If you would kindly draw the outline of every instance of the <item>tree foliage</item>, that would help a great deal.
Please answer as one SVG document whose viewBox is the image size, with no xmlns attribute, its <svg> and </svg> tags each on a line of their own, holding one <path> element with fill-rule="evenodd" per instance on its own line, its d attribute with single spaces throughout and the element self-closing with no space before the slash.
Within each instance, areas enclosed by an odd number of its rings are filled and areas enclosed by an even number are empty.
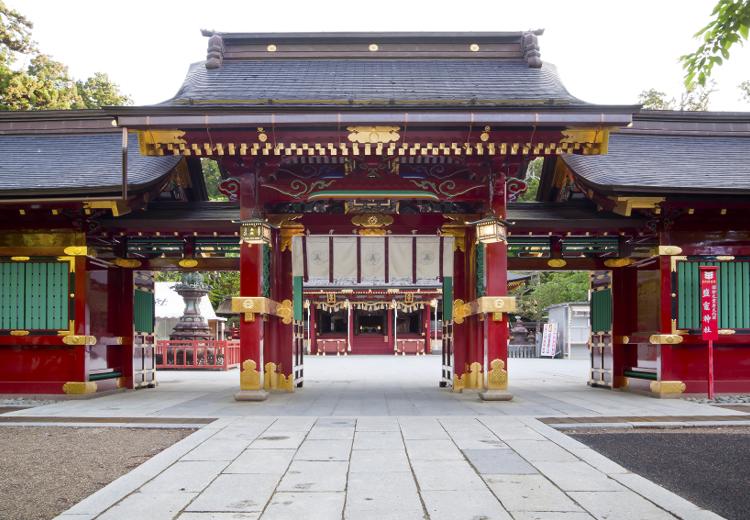
<svg viewBox="0 0 750 520">
<path fill-rule="evenodd" d="M 750 103 L 750 80 L 746 80 L 739 84 L 738 87 L 741 93 L 741 100 Z"/>
<path fill-rule="evenodd" d="M 538 321 L 543 318 L 546 308 L 552 305 L 568 302 L 579 302 L 588 300 L 589 281 L 589 273 L 584 271 L 575 272 L 549 272 L 535 273 L 528 285 L 517 289 L 513 292 L 517 295 L 518 312 L 526 321 Z"/>
<path fill-rule="evenodd" d="M 527 184 L 527 190 L 521 194 L 518 200 L 524 202 L 532 202 L 536 200 L 537 193 L 539 185 L 543 160 L 542 158 L 538 158 L 531 161 L 528 166 L 526 172 L 525 181 Z"/>
<path fill-rule="evenodd" d="M 202 273 L 204 277 L 204 282 L 210 287 L 209 298 L 214 308 L 217 308 L 220 303 L 227 297 L 239 296 L 240 284 L 240 273 L 236 271 L 208 271 Z M 158 282 L 171 282 L 178 283 L 181 279 L 182 273 L 175 271 L 162 271 L 155 273 L 154 279 Z"/>
<path fill-rule="evenodd" d="M 693 84 L 682 93 L 678 99 L 674 97 L 667 97 L 666 93 L 653 88 L 641 92 L 638 102 L 642 105 L 644 109 L 654 110 L 704 111 L 708 109 L 710 98 L 714 91 L 714 84 L 710 82 L 708 86 L 701 86 Z"/>
<path fill-rule="evenodd" d="M 680 57 L 685 73 L 684 81 L 687 88 L 697 83 L 703 87 L 710 76 L 715 65 L 722 65 L 730 56 L 730 49 L 736 44 L 748 39 L 748 34 L 750 27 L 750 0 L 718 0 L 711 14 L 711 19 L 708 24 L 695 34 L 695 38 L 701 38 L 702 42 L 695 52 Z"/>
<path fill-rule="evenodd" d="M 218 187 L 222 179 L 219 167 L 217 161 L 212 159 L 201 158 L 201 163 L 202 171 L 206 185 L 208 196 L 210 201 L 226 201 L 227 197 L 223 194 L 219 192 Z"/>
<path fill-rule="evenodd" d="M 119 105 L 131 103 L 131 99 L 120 93 L 117 85 L 112 82 L 106 74 L 98 73 L 83 81 L 75 81 L 70 75 L 68 69 L 65 65 L 38 51 L 37 45 L 31 37 L 33 24 L 19 12 L 9 8 L 0 0 L 0 110 L 24 110 L 96 108 L 107 105 Z M 16 63 L 21 57 L 29 64 L 25 67 L 17 67 Z"/>
</svg>

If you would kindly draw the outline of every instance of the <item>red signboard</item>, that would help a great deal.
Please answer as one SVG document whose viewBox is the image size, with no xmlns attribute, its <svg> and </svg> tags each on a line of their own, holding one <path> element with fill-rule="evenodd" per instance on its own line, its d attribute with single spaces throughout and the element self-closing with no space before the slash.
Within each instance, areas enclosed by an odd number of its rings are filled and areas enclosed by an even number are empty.
<svg viewBox="0 0 750 520">
<path fill-rule="evenodd" d="M 700 283 L 701 297 L 700 301 L 701 307 L 701 321 L 702 339 L 708 341 L 718 340 L 718 291 L 717 276 L 718 268 L 714 266 L 703 266 L 699 268 L 700 272 Z"/>
</svg>

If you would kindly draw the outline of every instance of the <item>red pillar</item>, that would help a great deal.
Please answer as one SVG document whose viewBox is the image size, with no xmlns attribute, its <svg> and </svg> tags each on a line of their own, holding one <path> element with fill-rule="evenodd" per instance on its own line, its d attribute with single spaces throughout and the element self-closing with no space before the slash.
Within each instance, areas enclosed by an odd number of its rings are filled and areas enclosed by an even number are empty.
<svg viewBox="0 0 750 520">
<path fill-rule="evenodd" d="M 431 307 L 428 303 L 423 310 L 423 325 L 425 348 L 425 353 L 429 354 L 431 351 Z"/>
<path fill-rule="evenodd" d="M 235 395 L 237 400 L 252 399 L 260 399 L 264 397 L 262 376 L 263 372 L 263 360 L 264 324 L 262 315 L 253 313 L 245 313 L 240 316 L 240 357 L 242 365 L 240 377 L 240 392 Z M 240 254 L 240 296 L 251 297 L 262 296 L 263 245 L 257 244 L 246 244 L 242 243 Z"/>
<path fill-rule="evenodd" d="M 113 335 L 122 338 L 122 343 L 116 350 L 110 349 L 116 353 L 117 358 L 110 366 L 119 366 L 122 373 L 121 386 L 125 388 L 133 388 L 134 343 L 134 272 L 130 269 L 117 268 L 109 270 L 109 311 L 108 315 L 113 321 Z"/>
<path fill-rule="evenodd" d="M 293 348 L 293 323 L 284 324 L 280 318 L 275 317 L 271 319 L 277 323 L 278 337 L 276 347 L 277 365 L 278 373 L 284 375 L 288 382 L 283 388 L 289 391 L 293 390 Z M 273 261 L 276 265 L 273 271 L 276 278 L 276 292 L 273 299 L 280 303 L 286 300 L 293 302 L 293 285 L 291 248 L 282 251 L 277 247 L 278 254 L 272 256 Z M 281 246 L 277 235 L 276 246 Z"/>
<path fill-rule="evenodd" d="M 310 305 L 309 310 L 310 310 L 309 319 L 309 330 L 310 352 L 312 354 L 317 353 L 316 334 L 316 309 L 314 303 L 310 301 Z"/>
<path fill-rule="evenodd" d="M 465 379 L 464 375 L 467 371 L 468 352 L 467 349 L 467 335 L 468 319 L 461 324 L 456 323 L 454 318 L 453 336 L 454 372 L 453 391 L 462 391 Z M 466 236 L 455 236 L 456 246 L 454 253 L 454 257 L 453 296 L 454 300 L 461 300 L 465 302 L 469 302 L 466 284 L 465 257 L 469 256 L 470 246 L 471 243 Z M 453 311 L 455 316 L 457 310 L 454 305 Z"/>
<path fill-rule="evenodd" d="M 624 267 L 611 270 L 612 282 L 612 340 L 613 344 L 612 355 L 612 388 L 619 388 L 627 385 L 624 370 L 628 367 L 637 366 L 637 346 L 623 343 L 624 339 L 637 331 L 637 308 L 638 272 L 636 267 Z"/>
<path fill-rule="evenodd" d="M 487 296 L 507 296 L 507 245 L 502 242 L 485 245 L 486 275 L 486 290 Z M 503 361 L 503 365 L 507 366 L 508 348 L 508 318 L 506 313 L 490 315 L 486 316 L 487 349 L 487 364 L 497 359 Z M 485 366 L 485 374 L 489 370 L 490 366 Z"/>
<path fill-rule="evenodd" d="M 395 327 L 394 320 L 394 308 L 389 307 L 386 311 L 387 311 L 387 332 L 388 344 L 395 352 L 394 325 Z"/>
</svg>

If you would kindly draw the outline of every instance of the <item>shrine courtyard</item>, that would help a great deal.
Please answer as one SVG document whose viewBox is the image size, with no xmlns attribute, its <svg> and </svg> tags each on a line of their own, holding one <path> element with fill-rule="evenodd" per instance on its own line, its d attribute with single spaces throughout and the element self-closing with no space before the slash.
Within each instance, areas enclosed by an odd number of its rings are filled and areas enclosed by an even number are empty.
<svg viewBox="0 0 750 520">
<path fill-rule="evenodd" d="M 583 386 L 589 361 L 528 359 L 510 359 L 514 397 L 512 402 L 484 402 L 467 392 L 456 394 L 445 389 L 435 390 L 432 376 L 441 356 L 398 357 L 390 356 L 309 357 L 305 391 L 294 394 L 276 393 L 261 403 L 236 402 L 231 397 L 237 377 L 233 372 L 159 372 L 159 387 L 148 391 L 122 392 L 85 400 L 63 401 L 3 415 L 3 421 L 41 421 L 45 424 L 157 428 L 193 427 L 196 431 L 65 512 L 60 519 L 177 518 L 181 519 L 388 518 L 476 519 L 721 518 L 618 464 L 562 432 L 560 424 L 617 428 L 641 425 L 743 425 L 744 413 L 678 399 L 662 399 Z"/>
</svg>

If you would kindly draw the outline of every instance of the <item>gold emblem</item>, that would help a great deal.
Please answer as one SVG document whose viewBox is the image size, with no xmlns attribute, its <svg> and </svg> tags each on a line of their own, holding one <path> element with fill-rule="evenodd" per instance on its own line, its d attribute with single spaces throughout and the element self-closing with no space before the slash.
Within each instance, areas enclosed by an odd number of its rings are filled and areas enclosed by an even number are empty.
<svg viewBox="0 0 750 520">
<path fill-rule="evenodd" d="M 346 128 L 350 133 L 347 138 L 351 142 L 363 144 L 369 144 L 388 143 L 398 141 L 400 137 L 399 133 L 400 127 L 396 126 L 354 126 Z"/>
</svg>

